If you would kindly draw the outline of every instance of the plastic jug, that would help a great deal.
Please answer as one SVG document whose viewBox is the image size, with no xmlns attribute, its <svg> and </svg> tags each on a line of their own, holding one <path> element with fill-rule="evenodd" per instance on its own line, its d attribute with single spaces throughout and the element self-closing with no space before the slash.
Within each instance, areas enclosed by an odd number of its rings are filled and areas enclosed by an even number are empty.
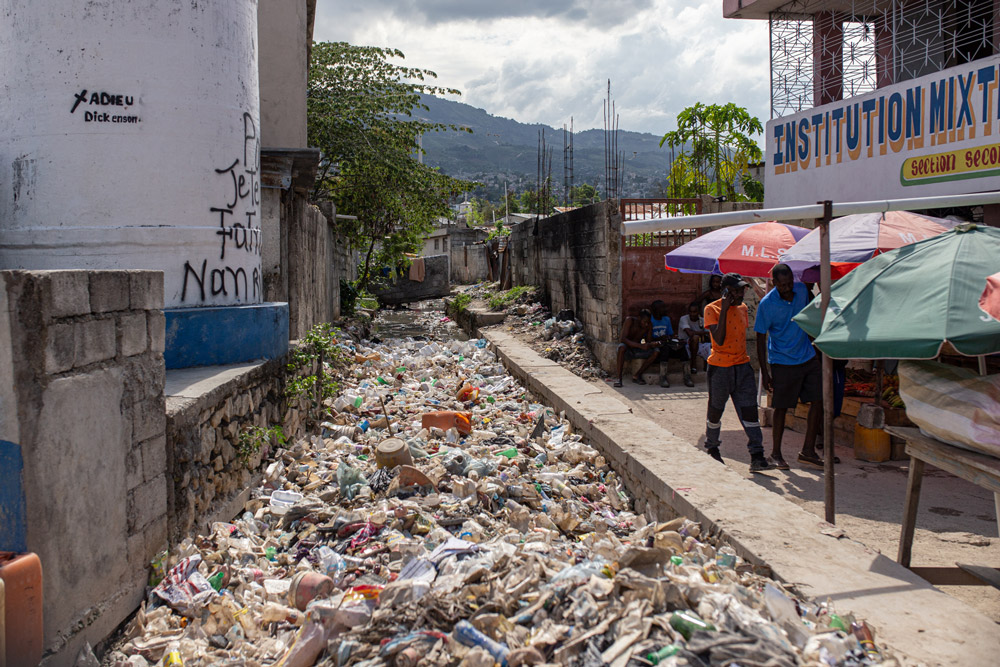
<svg viewBox="0 0 1000 667">
<path fill-rule="evenodd" d="M 856 423 L 854 438 L 854 454 L 856 459 L 871 462 L 883 462 L 889 460 L 891 455 L 891 439 L 889 434 L 881 429 L 866 428 Z"/>
<path fill-rule="evenodd" d="M 5 644 L 6 665 L 36 665 L 41 661 L 43 650 L 43 583 L 41 562 L 35 553 L 18 554 L 0 551 L 0 579 L 4 583 L 5 642 L 0 642 L 1 647 Z"/>
<path fill-rule="evenodd" d="M 436 427 L 446 431 L 451 428 L 455 428 L 461 435 L 470 435 L 472 431 L 471 420 L 471 413 L 467 412 L 443 411 L 432 412 L 424 413 L 421 418 L 421 426 L 428 429 Z"/>
</svg>

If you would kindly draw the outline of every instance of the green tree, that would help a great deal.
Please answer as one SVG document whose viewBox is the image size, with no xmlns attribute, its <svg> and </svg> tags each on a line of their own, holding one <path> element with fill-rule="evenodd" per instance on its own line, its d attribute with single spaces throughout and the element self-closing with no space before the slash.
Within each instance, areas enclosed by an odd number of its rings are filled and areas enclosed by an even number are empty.
<svg viewBox="0 0 1000 667">
<path fill-rule="evenodd" d="M 417 250 L 439 216 L 449 216 L 448 200 L 475 185 L 443 174 L 419 161 L 421 135 L 429 132 L 464 129 L 451 125 L 427 122 L 413 117 L 414 110 L 427 108 L 420 103 L 420 94 L 460 94 L 457 90 L 424 83 L 437 76 L 429 70 L 396 65 L 389 59 L 405 57 L 399 50 L 373 47 L 362 47 L 340 42 L 312 45 L 308 93 L 308 131 L 310 145 L 320 147 L 322 157 L 313 194 L 314 199 L 331 199 L 340 211 L 358 218 L 341 226 L 353 245 L 365 252 L 358 283 L 362 289 L 368 286 L 374 266 L 397 266 L 404 261 L 403 253 Z"/>
<path fill-rule="evenodd" d="M 537 214 L 543 217 L 551 215 L 552 211 L 555 206 L 559 205 L 551 191 L 543 186 L 541 190 L 528 189 L 522 192 L 519 196 L 519 208 L 523 213 Z"/>
<path fill-rule="evenodd" d="M 472 199 L 469 216 L 469 224 L 476 226 L 492 226 L 495 220 L 501 220 L 505 213 L 503 203 L 495 204 L 484 198 L 477 198 Z"/>
<path fill-rule="evenodd" d="M 570 200 L 570 205 L 580 207 L 601 201 L 600 194 L 594 185 L 586 183 L 573 186 L 570 190 L 569 198 Z"/>
<path fill-rule="evenodd" d="M 676 197 L 704 194 L 727 197 L 732 200 L 745 198 L 736 188 L 737 183 L 743 184 L 748 171 L 748 163 L 760 161 L 762 153 L 753 136 L 763 134 L 763 127 L 759 119 L 750 115 L 746 109 L 733 103 L 706 105 L 699 102 L 677 114 L 677 130 L 666 133 L 660 143 L 661 148 L 666 142 L 671 149 L 680 151 L 671 168 L 671 190 Z M 674 178 L 679 179 L 675 187 Z"/>
</svg>

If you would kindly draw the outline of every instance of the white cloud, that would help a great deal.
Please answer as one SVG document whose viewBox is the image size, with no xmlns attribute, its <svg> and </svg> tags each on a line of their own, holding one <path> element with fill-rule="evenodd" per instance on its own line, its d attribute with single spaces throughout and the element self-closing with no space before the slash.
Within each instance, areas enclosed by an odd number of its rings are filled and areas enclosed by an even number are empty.
<svg viewBox="0 0 1000 667">
<path fill-rule="evenodd" d="M 492 2 L 471 2 L 467 0 L 371 0 L 367 3 L 320 0 L 314 34 L 316 41 L 337 41 L 398 48 L 406 54 L 406 64 L 436 71 L 439 84 L 463 90 L 462 101 L 497 115 L 559 127 L 573 115 L 578 130 L 603 126 L 602 105 L 609 77 L 623 129 L 661 134 L 673 128 L 674 116 L 689 104 L 736 102 L 764 121 L 769 117 L 767 22 L 722 19 L 721 0 L 634 0 L 610 3 L 605 0 L 572 0 Z"/>
</svg>

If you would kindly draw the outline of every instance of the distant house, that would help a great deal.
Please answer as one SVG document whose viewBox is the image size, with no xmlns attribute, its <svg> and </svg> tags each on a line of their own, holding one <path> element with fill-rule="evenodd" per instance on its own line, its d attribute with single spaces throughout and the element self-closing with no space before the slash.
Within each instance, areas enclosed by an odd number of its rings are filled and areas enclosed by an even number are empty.
<svg viewBox="0 0 1000 667">
<path fill-rule="evenodd" d="M 425 239 L 424 246 L 420 254 L 423 256 L 429 256 L 443 254 L 447 254 L 449 250 L 449 231 L 456 226 L 446 221 L 440 220 L 433 230 Z"/>
<path fill-rule="evenodd" d="M 441 218 L 434 229 L 425 239 L 424 246 L 419 255 L 428 256 L 450 253 L 452 249 L 483 242 L 487 238 L 489 229 L 482 227 L 471 227 L 462 221 L 457 223 Z"/>
</svg>

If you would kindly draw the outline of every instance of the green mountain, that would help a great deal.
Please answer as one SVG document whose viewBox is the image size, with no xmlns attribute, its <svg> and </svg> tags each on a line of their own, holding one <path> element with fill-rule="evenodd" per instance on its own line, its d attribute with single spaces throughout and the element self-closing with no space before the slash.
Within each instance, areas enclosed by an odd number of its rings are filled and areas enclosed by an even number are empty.
<svg viewBox="0 0 1000 667">
<path fill-rule="evenodd" d="M 452 176 L 480 182 L 485 186 L 474 194 L 496 201 L 502 198 L 505 182 L 518 192 L 534 188 L 538 172 L 538 133 L 544 129 L 546 146 L 551 152 L 552 190 L 557 199 L 562 200 L 564 178 L 563 131 L 540 124 L 528 124 L 492 115 L 481 109 L 462 103 L 425 95 L 422 100 L 429 110 L 419 110 L 413 115 L 432 122 L 451 124 L 472 129 L 472 133 L 451 131 L 425 134 L 423 138 L 425 162 Z M 646 133 L 619 131 L 618 150 L 624 153 L 623 197 L 653 197 L 664 181 L 670 160 L 669 149 L 659 147 L 660 137 Z M 605 166 L 604 131 L 593 129 L 574 133 L 573 184 L 589 183 L 604 193 Z"/>
</svg>

